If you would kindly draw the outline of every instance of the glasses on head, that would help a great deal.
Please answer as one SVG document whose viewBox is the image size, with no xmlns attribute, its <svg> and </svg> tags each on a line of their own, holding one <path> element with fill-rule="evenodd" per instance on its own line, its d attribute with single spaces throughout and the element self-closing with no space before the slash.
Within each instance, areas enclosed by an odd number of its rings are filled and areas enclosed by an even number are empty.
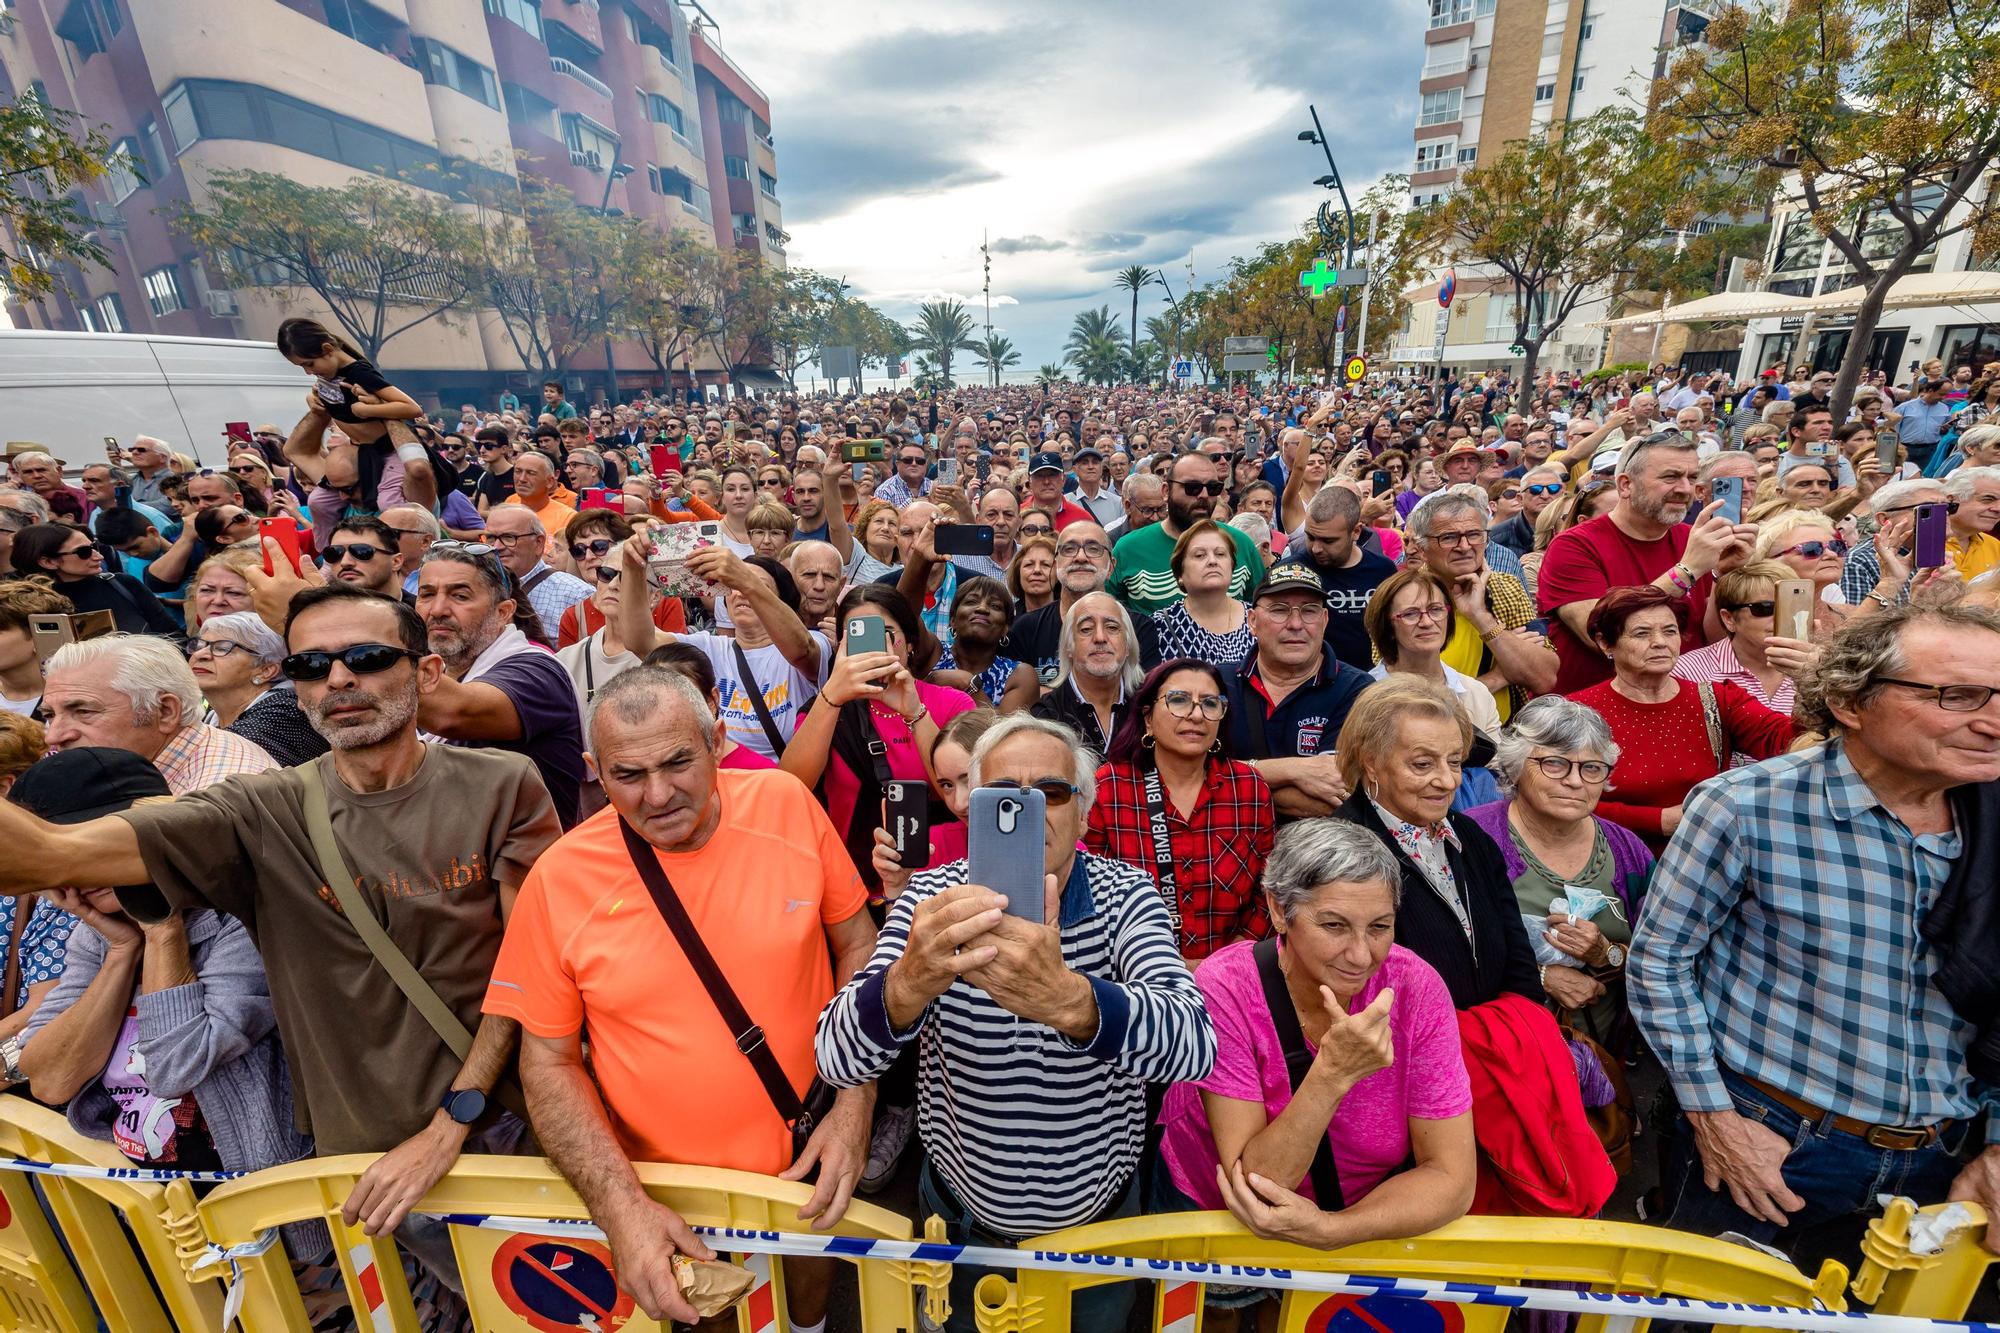
<svg viewBox="0 0 2000 1333">
<path fill-rule="evenodd" d="M 1907 688 L 1930 694 L 1941 709 L 1951 712 L 1974 712 L 1984 708 L 1996 691 L 1995 687 L 1960 684 L 1941 686 L 1895 678 L 1879 678 L 1879 683 Z"/>
<path fill-rule="evenodd" d="M 1055 808 L 1069 804 L 1080 790 L 1072 783 L 1056 778 L 1041 778 L 1025 784 L 1013 779 L 992 779 L 983 785 L 988 788 L 1015 790 L 1033 789 L 1044 795 L 1046 807 Z"/>
<path fill-rule="evenodd" d="M 287 655 L 280 662 L 280 671 L 288 680 L 309 682 L 323 680 L 329 676 L 336 660 L 354 675 L 379 674 L 390 669 L 403 659 L 420 660 L 421 654 L 403 647 L 376 643 L 356 644 L 338 651 L 308 650 Z"/>
<path fill-rule="evenodd" d="M 1536 496 L 1551 496 L 1560 494 L 1564 489 L 1562 483 L 1541 483 L 1529 484 L 1524 488 L 1528 494 Z"/>
<path fill-rule="evenodd" d="M 1428 620 L 1434 623 L 1443 624 L 1449 613 L 1449 608 L 1440 602 L 1424 606 L 1408 608 L 1404 610 L 1392 613 L 1391 618 L 1404 625 L 1413 626 Z"/>
<path fill-rule="evenodd" d="M 213 640 L 201 638 L 187 640 L 183 646 L 184 655 L 190 659 L 205 651 L 213 658 L 221 659 L 243 649 L 244 645 L 232 640 L 224 639 Z"/>
<path fill-rule="evenodd" d="M 1848 546 L 1844 539 L 1836 537 L 1829 541 L 1812 540 L 1795 544 L 1776 553 L 1781 556 L 1796 553 L 1811 559 L 1817 559 L 1828 553 L 1843 556 L 1848 553 Z"/>
<path fill-rule="evenodd" d="M 379 555 L 392 554 L 386 549 L 368 542 L 333 543 L 324 549 L 325 561 L 330 564 L 339 562 L 345 557 L 351 555 L 356 561 L 365 562 Z"/>
<path fill-rule="evenodd" d="M 605 557 L 616 543 L 609 538 L 599 538 L 583 542 L 570 543 L 569 550 L 574 559 L 581 560 L 588 556 Z"/>
<path fill-rule="evenodd" d="M 1227 711 L 1227 700 L 1221 695 L 1210 693 L 1197 696 L 1188 690 L 1170 690 L 1161 695 L 1161 701 L 1172 716 L 1184 719 L 1192 718 L 1198 711 L 1205 720 L 1219 721 Z"/>
<path fill-rule="evenodd" d="M 1532 758 L 1541 773 L 1552 780 L 1564 781 L 1574 770 L 1586 784 L 1597 785 L 1607 781 L 1612 771 L 1612 764 L 1599 760 L 1579 760 L 1557 755 L 1539 755 Z"/>
<path fill-rule="evenodd" d="M 1061 558 L 1073 558 L 1081 555 L 1093 558 L 1103 558 L 1111 553 L 1110 547 L 1102 542 L 1090 541 L 1065 541 L 1057 546 L 1057 555 Z"/>
<path fill-rule="evenodd" d="M 1747 613 L 1753 617 L 1761 618 L 1774 617 L 1776 608 L 1775 600 L 1768 599 L 1739 603 L 1720 603 L 1721 609 L 1738 613 Z"/>
<path fill-rule="evenodd" d="M 1193 498 L 1205 493 L 1210 496 L 1218 497 L 1225 493 L 1226 485 L 1220 481 L 1201 482 L 1188 480 L 1176 481 L 1176 483 L 1187 497 Z"/>
</svg>

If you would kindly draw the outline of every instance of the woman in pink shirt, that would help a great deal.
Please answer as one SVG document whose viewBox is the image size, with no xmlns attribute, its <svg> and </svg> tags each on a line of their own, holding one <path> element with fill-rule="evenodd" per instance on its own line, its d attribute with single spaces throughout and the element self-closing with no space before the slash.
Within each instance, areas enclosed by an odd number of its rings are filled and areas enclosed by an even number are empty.
<svg viewBox="0 0 2000 1333">
<path fill-rule="evenodd" d="M 1280 831 L 1263 880 L 1276 935 L 1270 941 L 1230 944 L 1195 970 L 1216 1031 L 1218 1056 L 1207 1079 L 1170 1088 L 1163 1105 L 1160 1196 L 1194 1210 L 1226 1207 L 1256 1234 L 1325 1249 L 1428 1232 L 1465 1214 L 1473 1196 L 1476 1170 L 1470 1092 L 1452 1000 L 1440 976 L 1416 954 L 1392 943 L 1402 875 L 1385 845 L 1352 822 L 1329 818 L 1299 822 Z"/>
</svg>

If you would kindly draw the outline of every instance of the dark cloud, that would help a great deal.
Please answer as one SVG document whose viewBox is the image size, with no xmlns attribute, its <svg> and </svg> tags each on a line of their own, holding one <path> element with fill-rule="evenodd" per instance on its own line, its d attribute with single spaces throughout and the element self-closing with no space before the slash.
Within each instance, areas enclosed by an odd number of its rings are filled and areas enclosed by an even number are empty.
<svg viewBox="0 0 2000 1333">
<path fill-rule="evenodd" d="M 869 37 L 858 45 L 833 55 L 822 67 L 825 77 L 820 86 L 846 94 L 905 96 L 920 104 L 932 100 L 938 92 L 992 85 L 1020 88 L 1031 85 L 1057 49 L 1056 32 L 1047 26 L 1017 23 L 998 29 L 968 31 L 911 30 Z"/>
<path fill-rule="evenodd" d="M 1067 248 L 1069 243 L 1065 241 L 1052 239 L 1034 234 L 1029 234 L 1018 237 L 1004 237 L 989 244 L 992 253 L 1007 255 L 1021 253 L 1055 251 Z"/>
</svg>

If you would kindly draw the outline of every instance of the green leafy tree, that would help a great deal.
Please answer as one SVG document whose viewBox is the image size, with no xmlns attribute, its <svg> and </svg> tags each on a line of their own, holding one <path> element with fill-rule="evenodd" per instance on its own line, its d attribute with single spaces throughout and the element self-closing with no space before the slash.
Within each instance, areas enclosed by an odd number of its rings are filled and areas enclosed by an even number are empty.
<svg viewBox="0 0 2000 1333">
<path fill-rule="evenodd" d="M 1037 369 L 1036 384 L 1045 390 L 1066 380 L 1062 365 L 1051 363 L 1044 363 Z"/>
<path fill-rule="evenodd" d="M 87 124 L 71 111 L 49 106 L 29 92 L 0 104 L 0 224 L 0 282 L 15 299 L 30 303 L 50 295 L 62 287 L 62 265 L 109 266 L 109 252 L 94 238 L 92 221 L 78 204 L 77 188 L 103 178 L 112 149 L 102 128 Z"/>
<path fill-rule="evenodd" d="M 1023 356 L 1015 347 L 1011 339 L 999 334 L 994 334 L 986 338 L 975 341 L 973 349 L 976 360 L 987 371 L 990 385 L 998 387 L 1003 372 L 1019 364 Z"/>
<path fill-rule="evenodd" d="M 920 304 L 917 319 L 910 329 L 912 348 L 932 356 L 936 381 L 948 389 L 953 383 L 952 366 L 956 352 L 975 349 L 972 333 L 974 324 L 961 301 L 949 300 Z"/>
<path fill-rule="evenodd" d="M 1131 292 L 1131 358 L 1135 363 L 1139 361 L 1138 350 L 1139 329 L 1138 302 L 1141 291 L 1159 279 L 1158 271 L 1142 265 L 1131 265 L 1120 271 L 1115 280 L 1116 287 Z"/>
<path fill-rule="evenodd" d="M 1065 359 L 1085 382 L 1108 385 L 1118 382 L 1128 366 L 1128 352 L 1119 337 L 1124 330 L 1118 329 L 1116 334 L 1093 334 L 1079 344 L 1074 337 Z"/>
<path fill-rule="evenodd" d="M 371 361 L 397 335 L 448 315 L 482 296 L 482 239 L 477 223 L 441 195 L 375 176 L 359 176 L 339 187 L 312 187 L 275 173 L 224 168 L 209 175 L 195 199 L 166 210 L 172 226 L 194 245 L 223 287 L 267 287 L 288 300 L 310 292 Z"/>
<path fill-rule="evenodd" d="M 483 299 L 495 312 L 521 363 L 539 376 L 562 377 L 580 351 L 601 341 L 608 332 L 632 327 L 629 311 L 638 292 L 646 289 L 648 266 L 659 261 L 644 235 L 648 229 L 630 218 L 611 218 L 579 206 L 570 192 L 550 182 L 532 182 L 517 194 L 495 193 L 484 198 L 479 233 L 483 250 L 478 271 Z M 686 304 L 711 305 L 691 298 Z"/>
<path fill-rule="evenodd" d="M 1781 6 L 1725 10 L 1707 27 L 1702 45 L 1681 48 L 1652 94 L 1659 135 L 1718 174 L 1737 180 L 1761 203 L 1781 192 L 1795 197 L 1865 290 L 1850 333 L 1831 401 L 1838 420 L 1847 412 L 1890 288 L 1945 238 L 1970 230 L 1976 255 L 2000 252 L 2000 194 L 1989 181 L 2000 152 L 2000 0 L 1793 0 Z"/>
<path fill-rule="evenodd" d="M 847 285 L 840 280 L 799 266 L 785 269 L 775 280 L 776 305 L 772 313 L 771 343 L 776 364 L 795 388 L 796 369 L 816 357 L 820 349 L 827 345 Z"/>
<path fill-rule="evenodd" d="M 631 288 L 621 332 L 638 342 L 666 383 L 671 385 L 675 363 L 684 361 L 690 385 L 695 382 L 694 353 L 707 337 L 713 306 L 710 294 L 715 251 L 682 229 L 645 228 L 635 237 L 629 272 Z"/>
<path fill-rule="evenodd" d="M 1767 221 L 1728 224 L 1689 238 L 1680 246 L 1663 243 L 1643 249 L 1630 280 L 1632 287 L 1658 293 L 1670 293 L 1677 302 L 1706 296 L 1725 289 L 1731 259 L 1741 258 L 1762 264 L 1771 229 Z"/>
</svg>

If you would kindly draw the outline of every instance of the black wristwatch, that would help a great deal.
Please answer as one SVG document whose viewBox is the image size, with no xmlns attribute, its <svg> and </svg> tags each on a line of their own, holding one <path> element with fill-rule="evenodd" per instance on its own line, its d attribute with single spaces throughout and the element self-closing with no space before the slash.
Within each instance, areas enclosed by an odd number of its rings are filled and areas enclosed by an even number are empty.
<svg viewBox="0 0 2000 1333">
<path fill-rule="evenodd" d="M 476 1089 L 447 1090 L 439 1105 L 454 1122 L 464 1125 L 470 1125 L 479 1119 L 485 1112 L 487 1105 L 486 1094 Z"/>
</svg>

